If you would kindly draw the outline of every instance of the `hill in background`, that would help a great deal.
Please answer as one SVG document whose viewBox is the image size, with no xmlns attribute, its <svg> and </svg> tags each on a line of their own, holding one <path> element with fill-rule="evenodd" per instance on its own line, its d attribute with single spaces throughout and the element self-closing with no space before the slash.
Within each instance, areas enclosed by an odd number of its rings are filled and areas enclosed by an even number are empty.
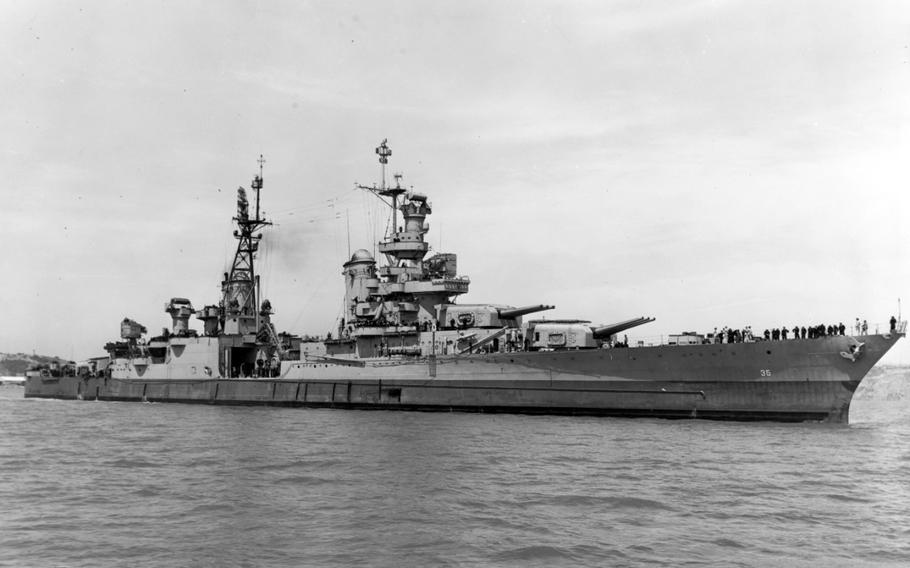
<svg viewBox="0 0 910 568">
<path fill-rule="evenodd" d="M 872 368 L 855 392 L 853 400 L 910 400 L 910 367 L 904 366 L 877 366 Z"/>
<path fill-rule="evenodd" d="M 4 353 L 0 353 L 0 376 L 23 376 L 26 370 L 36 365 L 56 363 L 61 364 L 69 362 L 67 360 L 56 357 L 37 355 L 30 355 L 23 353 L 8 354 Z"/>
</svg>

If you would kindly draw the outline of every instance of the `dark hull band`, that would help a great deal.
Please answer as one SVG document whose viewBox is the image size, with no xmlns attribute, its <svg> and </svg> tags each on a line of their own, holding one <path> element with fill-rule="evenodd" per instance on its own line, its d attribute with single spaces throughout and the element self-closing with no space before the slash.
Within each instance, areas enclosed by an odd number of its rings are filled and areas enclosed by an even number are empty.
<svg viewBox="0 0 910 568">
<path fill-rule="evenodd" d="M 230 401 L 222 400 L 203 402 L 193 399 L 169 399 L 153 400 L 144 401 L 151 403 L 204 404 L 230 406 L 266 406 L 290 408 L 331 409 L 390 411 L 447 412 L 505 414 L 610 417 L 635 418 L 696 419 L 750 422 L 754 421 L 795 422 L 836 422 L 829 413 L 821 412 L 732 411 L 697 411 L 685 412 L 659 409 L 639 410 L 616 408 L 517 407 L 513 406 L 458 406 L 403 404 L 372 404 L 333 402 L 259 401 Z M 133 398 L 99 397 L 98 401 L 119 402 L 138 402 Z M 30 395 L 29 398 L 63 398 L 54 396 Z"/>
</svg>

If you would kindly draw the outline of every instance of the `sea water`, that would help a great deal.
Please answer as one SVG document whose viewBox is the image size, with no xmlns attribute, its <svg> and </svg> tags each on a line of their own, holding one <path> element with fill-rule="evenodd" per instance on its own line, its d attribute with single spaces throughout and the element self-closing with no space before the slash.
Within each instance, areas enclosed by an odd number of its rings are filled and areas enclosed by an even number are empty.
<svg viewBox="0 0 910 568">
<path fill-rule="evenodd" d="M 910 400 L 855 400 L 850 425 L 715 422 L 711 421 L 298 409 L 23 399 L 22 386 L 0 386 L 0 565 L 15 566 L 629 566 L 910 566 Z"/>
</svg>

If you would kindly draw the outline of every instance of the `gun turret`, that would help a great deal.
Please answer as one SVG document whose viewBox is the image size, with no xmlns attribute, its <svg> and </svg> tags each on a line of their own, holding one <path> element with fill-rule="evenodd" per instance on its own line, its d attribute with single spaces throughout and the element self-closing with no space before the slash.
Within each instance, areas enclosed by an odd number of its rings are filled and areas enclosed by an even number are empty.
<svg viewBox="0 0 910 568">
<path fill-rule="evenodd" d="M 607 337 L 634 327 L 655 321 L 655 318 L 644 317 L 640 317 L 624 321 L 599 327 L 593 328 L 593 333 L 595 338 L 605 338 Z"/>
<path fill-rule="evenodd" d="M 555 308 L 555 306 L 549 305 L 541 305 L 527 306 L 519 308 L 499 309 L 498 312 L 499 317 L 503 319 L 510 319 L 532 313 L 553 309 Z"/>
</svg>

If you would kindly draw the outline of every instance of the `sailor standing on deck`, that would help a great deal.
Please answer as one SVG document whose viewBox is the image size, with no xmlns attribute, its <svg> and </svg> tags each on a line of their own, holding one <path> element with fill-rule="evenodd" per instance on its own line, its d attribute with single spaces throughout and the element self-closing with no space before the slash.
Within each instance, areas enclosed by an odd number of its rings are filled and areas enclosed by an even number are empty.
<svg viewBox="0 0 910 568">
<path fill-rule="evenodd" d="M 897 321 L 894 315 L 890 319 L 890 331 L 893 332 L 896 330 L 896 323 Z"/>
</svg>

